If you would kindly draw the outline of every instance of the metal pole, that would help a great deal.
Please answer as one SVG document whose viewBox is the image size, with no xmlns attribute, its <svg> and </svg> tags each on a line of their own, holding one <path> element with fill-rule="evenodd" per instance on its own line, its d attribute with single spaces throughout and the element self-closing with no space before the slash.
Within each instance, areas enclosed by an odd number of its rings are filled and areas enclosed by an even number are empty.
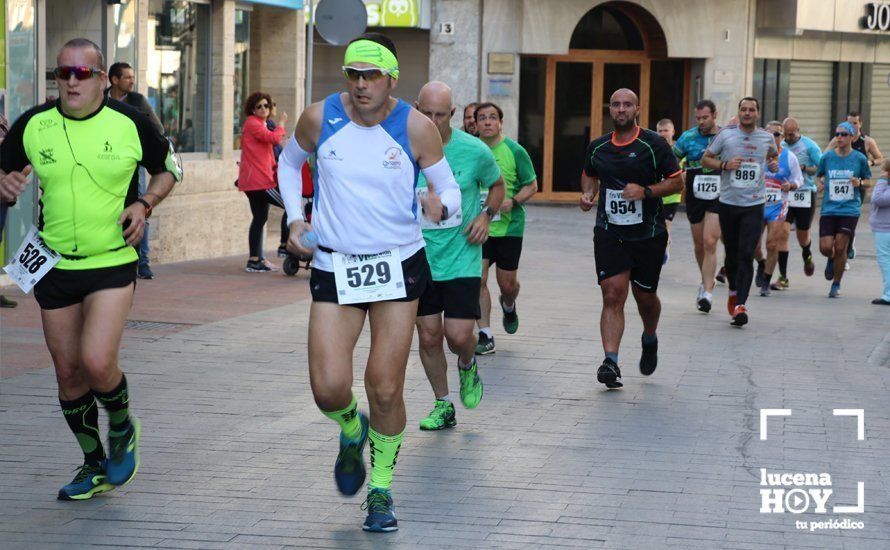
<svg viewBox="0 0 890 550">
<path fill-rule="evenodd" d="M 314 39 L 315 19 L 314 4 L 315 0 L 307 0 L 309 5 L 309 23 L 306 32 L 307 36 L 305 82 L 305 106 L 308 107 L 312 102 L 313 59 Z"/>
</svg>

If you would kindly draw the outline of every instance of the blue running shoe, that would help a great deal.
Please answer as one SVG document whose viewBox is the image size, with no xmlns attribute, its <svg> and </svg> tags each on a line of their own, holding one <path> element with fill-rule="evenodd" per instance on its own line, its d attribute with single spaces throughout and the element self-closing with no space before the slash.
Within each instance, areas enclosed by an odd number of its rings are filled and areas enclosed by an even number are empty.
<svg viewBox="0 0 890 550">
<path fill-rule="evenodd" d="M 363 530 L 371 532 L 393 532 L 398 530 L 397 520 L 394 513 L 394 507 L 391 492 L 387 489 L 371 488 L 362 509 L 366 509 L 368 513 L 367 517 L 363 525 Z"/>
<path fill-rule="evenodd" d="M 362 428 L 360 438 L 356 440 L 347 439 L 341 431 L 340 438 L 340 450 L 335 463 L 334 474 L 336 484 L 339 491 L 343 494 L 349 496 L 355 495 L 363 485 L 366 477 L 366 470 L 363 460 L 363 450 L 368 437 L 369 421 L 366 415 L 358 413 Z"/>
<path fill-rule="evenodd" d="M 109 457 L 107 461 L 107 482 L 118 487 L 129 483 L 136 474 L 139 466 L 138 443 L 141 433 L 141 425 L 137 418 L 131 414 L 130 418 L 131 428 L 123 435 L 119 436 L 109 435 Z"/>
<path fill-rule="evenodd" d="M 87 500 L 98 494 L 108 492 L 116 488 L 107 481 L 105 469 L 106 460 L 99 465 L 84 464 L 78 468 L 78 472 L 72 481 L 60 489 L 57 498 L 60 500 Z"/>
<path fill-rule="evenodd" d="M 830 291 L 828 296 L 831 298 L 835 298 L 839 297 L 840 293 L 840 283 L 836 282 L 833 282 L 830 288 Z"/>
</svg>

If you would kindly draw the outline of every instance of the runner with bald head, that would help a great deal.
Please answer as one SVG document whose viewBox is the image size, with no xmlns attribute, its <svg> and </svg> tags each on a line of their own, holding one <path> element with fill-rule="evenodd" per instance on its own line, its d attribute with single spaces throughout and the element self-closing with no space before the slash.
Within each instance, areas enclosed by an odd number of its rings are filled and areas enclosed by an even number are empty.
<svg viewBox="0 0 890 550">
<path fill-rule="evenodd" d="M 417 329 L 420 342 L 420 357 L 436 398 L 432 412 L 419 423 L 422 430 L 438 430 L 456 426 L 455 409 L 449 395 L 446 358 L 443 343 L 443 335 L 452 353 L 456 353 L 462 403 L 468 408 L 475 408 L 482 398 L 483 386 L 478 373 L 475 355 L 474 325 L 480 314 L 480 295 L 482 268 L 482 245 L 488 238 L 490 222 L 494 219 L 504 198 L 505 185 L 492 152 L 482 141 L 459 129 L 449 126 L 455 111 L 451 89 L 444 83 L 435 81 L 426 84 L 420 91 L 415 107 L 435 124 L 442 139 L 445 157 L 453 171 L 461 190 L 461 211 L 450 219 L 438 223 L 422 222 L 423 236 L 427 245 L 427 258 L 432 272 L 432 283 L 421 296 L 418 308 Z M 420 195 L 426 192 L 426 179 L 421 177 L 417 187 Z"/>
<path fill-rule="evenodd" d="M 822 154 L 817 144 L 811 139 L 801 134 L 799 124 L 796 119 L 789 117 L 783 121 L 784 140 L 782 146 L 792 152 L 797 157 L 804 179 L 804 186 L 790 193 L 788 213 L 785 220 L 789 229 L 794 224 L 798 242 L 802 250 L 802 257 L 806 276 L 812 276 L 815 270 L 811 246 L 810 230 L 816 206 L 815 195 L 816 188 L 814 179 Z M 779 259 L 780 277 L 776 285 L 781 288 L 786 288 L 790 285 L 786 273 L 788 253 L 787 241 L 784 247 L 780 248 Z"/>
<path fill-rule="evenodd" d="M 624 329 L 624 306 L 631 287 L 643 322 L 642 355 L 639 364 L 641 374 L 650 375 L 656 370 L 658 341 L 656 331 L 662 307 L 656 293 L 667 242 L 667 235 L 662 197 L 681 191 L 683 183 L 678 162 L 667 142 L 655 132 L 638 127 L 636 119 L 640 107 L 637 95 L 629 89 L 620 89 L 612 94 L 609 107 L 615 131 L 595 139 L 588 147 L 582 179 L 581 209 L 586 212 L 597 206 L 594 240 L 595 264 L 604 302 L 600 323 L 605 358 L 597 373 L 597 380 L 610 389 L 623 387 L 618 361 L 618 352 Z M 599 194 L 598 204 L 593 200 Z"/>
</svg>

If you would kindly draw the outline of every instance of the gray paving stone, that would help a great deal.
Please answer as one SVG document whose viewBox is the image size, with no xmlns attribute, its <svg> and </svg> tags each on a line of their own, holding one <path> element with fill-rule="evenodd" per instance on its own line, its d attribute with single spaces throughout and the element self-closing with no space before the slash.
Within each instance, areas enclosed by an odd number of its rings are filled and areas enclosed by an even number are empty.
<svg viewBox="0 0 890 550">
<path fill-rule="evenodd" d="M 628 303 L 625 339 L 620 356 L 626 388 L 606 393 L 594 379 L 601 354 L 598 325 L 601 297 L 593 281 L 592 218 L 570 208 L 531 206 L 521 272 L 520 329 L 516 336 L 501 333 L 499 313 L 492 315 L 498 353 L 478 359 L 486 396 L 478 410 L 457 409 L 457 428 L 432 434 L 416 427 L 433 402 L 416 352 L 411 354 L 405 388 L 409 420 L 393 487 L 401 531 L 384 537 L 362 533 L 361 496 L 344 500 L 330 482 L 338 438 L 335 426 L 317 411 L 309 390 L 305 348 L 308 303 L 300 302 L 159 337 L 129 341 L 120 358 L 132 388 L 132 403 L 143 422 L 142 467 L 134 483 L 86 503 L 57 503 L 56 490 L 70 479 L 80 454 L 59 413 L 53 372 L 43 369 L 0 380 L 0 546 L 5 548 L 118 547 L 199 548 L 588 548 L 637 549 L 890 548 L 890 505 L 884 497 L 890 489 L 890 414 L 886 407 L 890 378 L 890 324 L 885 312 L 868 304 L 880 286 L 872 235 L 864 228 L 856 239 L 859 256 L 846 276 L 844 298 L 828 301 L 824 279 L 803 277 L 796 245 L 791 244 L 791 290 L 749 300 L 752 322 L 743 330 L 730 329 L 723 305 L 727 289 L 718 286 L 714 311 L 706 316 L 694 310 L 696 277 L 687 222 L 682 214 L 675 221 L 671 262 L 664 268 L 659 292 L 663 305 L 659 370 L 649 378 L 636 373 L 641 325 L 633 303 Z M 852 504 L 856 480 L 866 482 L 865 530 L 808 532 L 795 529 L 795 519 L 822 520 L 824 516 L 760 515 L 759 468 L 785 472 L 830 472 L 839 503 Z M 831 408 L 865 408 L 867 440 L 856 441 L 852 419 L 834 417 Z M 792 417 L 770 420 L 768 441 L 759 441 L 759 408 L 793 408 Z M 356 380 L 360 382 L 370 340 L 365 330 L 354 353 Z M 368 407 L 361 384 L 354 386 L 361 407 Z M 458 380 L 452 367 L 448 374 L 455 399 Z"/>
</svg>

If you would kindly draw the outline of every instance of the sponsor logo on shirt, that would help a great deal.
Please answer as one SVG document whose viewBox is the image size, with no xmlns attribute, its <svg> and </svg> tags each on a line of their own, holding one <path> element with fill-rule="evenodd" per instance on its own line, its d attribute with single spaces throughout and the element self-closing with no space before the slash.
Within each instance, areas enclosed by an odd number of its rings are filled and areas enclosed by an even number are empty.
<svg viewBox="0 0 890 550">
<path fill-rule="evenodd" d="M 43 149 L 39 151 L 40 157 L 40 164 L 43 165 L 53 164 L 57 162 L 54 157 L 54 152 L 52 148 L 46 148 L 48 149 Z"/>
<path fill-rule="evenodd" d="M 389 169 L 401 169 L 401 158 L 402 150 L 397 147 L 392 147 L 387 149 L 385 153 L 383 163 L 383 167 Z"/>
<path fill-rule="evenodd" d="M 343 159 L 344 158 L 338 156 L 335 150 L 335 149 L 331 148 L 321 157 L 326 160 L 342 161 Z"/>
</svg>

